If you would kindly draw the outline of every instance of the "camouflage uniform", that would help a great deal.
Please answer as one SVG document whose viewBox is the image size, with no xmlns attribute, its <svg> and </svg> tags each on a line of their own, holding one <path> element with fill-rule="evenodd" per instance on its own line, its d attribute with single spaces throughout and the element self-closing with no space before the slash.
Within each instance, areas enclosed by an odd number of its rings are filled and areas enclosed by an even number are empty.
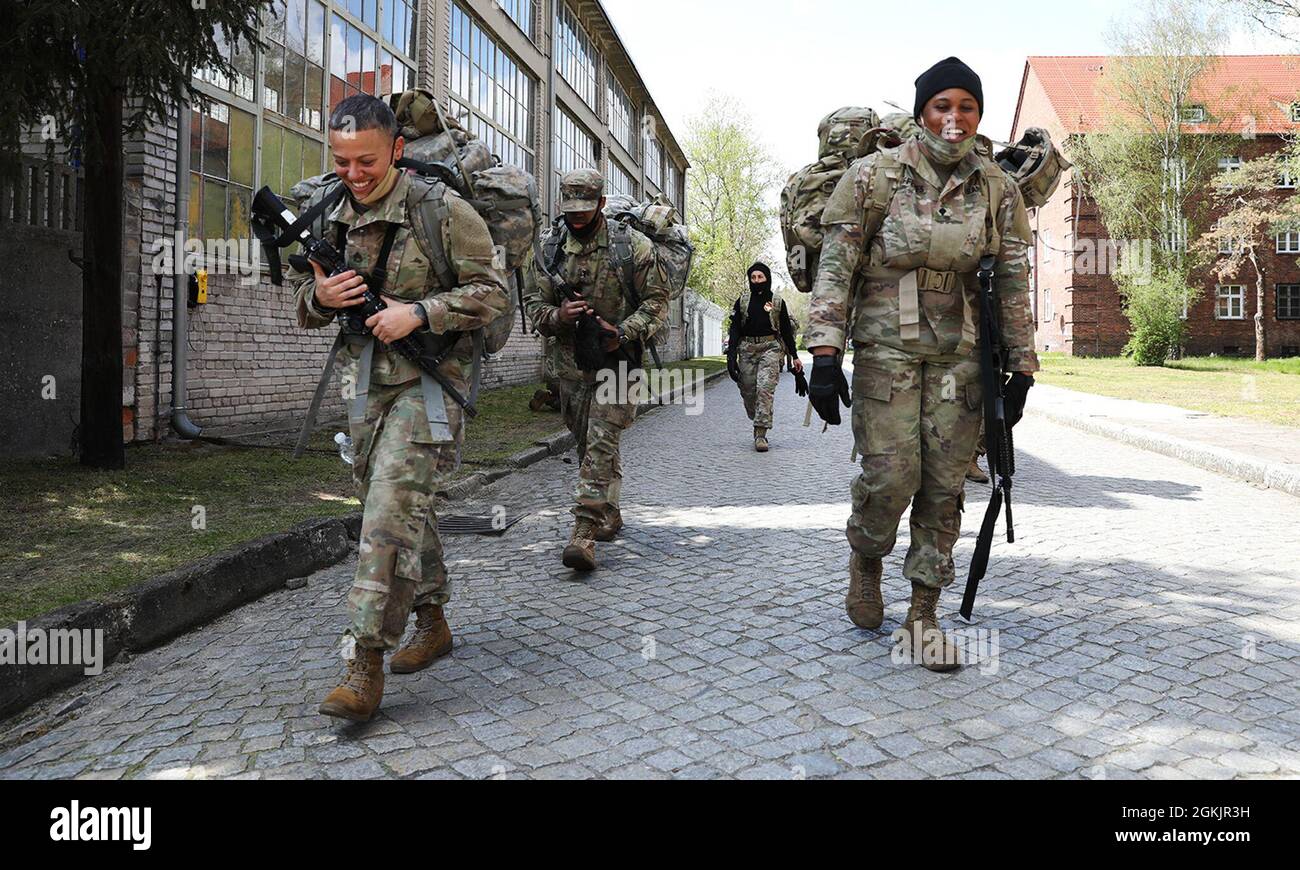
<svg viewBox="0 0 1300 870">
<path fill-rule="evenodd" d="M 622 480 L 619 444 L 622 432 L 634 422 L 637 403 L 600 401 L 596 372 L 580 371 L 574 359 L 574 326 L 561 323 L 558 310 L 565 297 L 531 258 L 524 267 L 525 305 L 530 322 L 547 340 L 546 374 L 560 386 L 562 412 L 568 429 L 574 434 L 581 464 L 573 512 L 576 518 L 602 523 L 608 513 L 618 510 Z M 641 300 L 640 308 L 631 308 L 610 255 L 608 224 L 583 243 L 570 232 L 564 241 L 560 277 L 608 323 L 622 327 L 627 342 L 643 341 L 656 333 L 666 322 L 670 289 L 651 241 L 639 232 L 631 230 L 635 284 Z M 562 185 L 566 198 L 576 188 L 582 201 L 600 201 L 604 179 L 593 170 L 580 170 L 565 176 Z"/>
<path fill-rule="evenodd" d="M 1037 371 L 1027 279 L 1027 247 L 1031 236 L 1021 193 L 1008 179 L 991 215 L 988 202 L 990 185 L 979 176 L 1002 171 L 974 150 L 954 166 L 945 185 L 914 138 L 890 153 L 901 167 L 897 189 L 880 228 L 864 253 L 863 219 L 879 153 L 858 161 L 838 183 L 822 219 L 828 228 L 810 308 L 807 346 L 844 347 L 847 336 L 855 347 L 852 421 L 863 470 L 852 486 L 853 508 L 847 531 L 852 549 L 862 557 L 879 558 L 891 553 L 902 513 L 911 502 L 911 542 L 903 573 L 915 584 L 938 590 L 954 581 L 952 550 L 958 537 L 963 506 L 963 478 L 976 447 L 982 420 L 982 389 L 975 341 L 978 334 L 977 265 L 984 251 L 997 253 L 996 283 L 1000 297 L 1003 338 L 1009 349 L 1008 368 L 1028 372 Z"/>
<path fill-rule="evenodd" d="M 341 375 L 345 399 L 364 397 L 364 406 L 353 400 L 350 429 L 355 451 L 354 481 L 364 507 L 357 571 L 348 599 L 352 635 L 360 647 L 388 650 L 397 647 L 412 609 L 426 604 L 443 605 L 450 599 L 450 589 L 432 503 L 438 481 L 458 467 L 463 433 L 462 411 L 430 378 L 428 395 L 445 408 L 445 428 L 431 426 L 425 384 L 418 367 L 384 345 L 375 345 L 368 384 L 358 382 L 358 370 L 365 348 L 374 338 L 357 336 L 343 346 Z M 445 288 L 412 233 L 408 201 L 413 186 L 430 182 L 404 174 L 389 195 L 361 213 L 346 195 L 328 216 L 330 228 L 345 227 L 348 267 L 364 274 L 374 267 L 388 223 L 400 225 L 387 266 L 390 279 L 383 295 L 421 305 L 427 313 L 431 332 L 470 332 L 489 323 L 509 309 L 504 280 L 494 263 L 494 246 L 486 224 L 473 208 L 451 190 L 444 194 L 449 216 L 442 226 L 443 247 L 457 286 Z M 314 330 L 330 325 L 338 312 L 320 308 L 315 298 L 315 277 L 294 272 L 290 276 L 295 285 L 298 324 Z M 472 352 L 468 334 L 440 370 L 463 395 L 468 395 Z"/>
<path fill-rule="evenodd" d="M 785 304 L 779 295 L 773 294 L 772 309 L 768 312 L 775 335 L 760 337 L 738 336 L 737 360 L 740 374 L 739 386 L 747 415 L 753 421 L 755 428 L 772 429 L 774 397 L 780 380 L 783 363 L 794 351 L 785 347 L 781 334 L 780 315 Z M 741 297 L 733 311 L 733 317 L 744 319 L 747 313 L 747 297 Z"/>
</svg>

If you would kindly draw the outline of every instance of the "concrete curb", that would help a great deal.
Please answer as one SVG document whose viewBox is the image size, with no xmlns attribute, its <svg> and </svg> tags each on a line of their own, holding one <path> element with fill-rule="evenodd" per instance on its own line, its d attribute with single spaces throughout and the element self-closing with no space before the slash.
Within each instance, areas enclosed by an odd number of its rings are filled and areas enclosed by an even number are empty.
<svg viewBox="0 0 1300 870">
<path fill-rule="evenodd" d="M 249 542 L 125 589 L 101 601 L 85 601 L 67 605 L 24 622 L 28 638 L 36 630 L 103 630 L 102 666 L 107 667 L 123 653 L 145 651 L 210 622 L 266 594 L 293 585 L 293 581 L 337 564 L 349 556 L 360 536 L 361 514 L 310 521 L 289 530 Z M 12 717 L 43 697 L 86 679 L 83 665 L 12 664 L 0 668 L 0 720 Z M 477 472 L 438 493 L 446 502 L 466 499 L 484 487 L 532 465 L 573 449 L 577 440 L 565 430 L 540 440 L 508 459 L 505 467 Z M 638 417 L 661 406 L 679 401 L 685 386 L 671 393 L 663 402 L 639 406 Z M 724 370 L 705 377 L 705 387 L 726 374 Z"/>
<path fill-rule="evenodd" d="M 1200 468 L 1259 486 L 1279 490 L 1300 498 L 1300 473 L 1275 463 L 1260 460 L 1234 451 L 1194 442 L 1132 426 L 1106 422 L 1039 407 L 1032 410 L 1050 421 L 1184 461 Z"/>
</svg>

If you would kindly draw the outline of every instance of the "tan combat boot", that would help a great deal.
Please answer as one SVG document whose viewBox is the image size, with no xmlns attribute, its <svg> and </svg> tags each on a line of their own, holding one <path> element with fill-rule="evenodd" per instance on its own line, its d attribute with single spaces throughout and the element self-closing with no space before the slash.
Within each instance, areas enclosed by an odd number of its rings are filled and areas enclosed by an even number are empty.
<svg viewBox="0 0 1300 870">
<path fill-rule="evenodd" d="M 613 507 L 607 509 L 604 521 L 594 532 L 594 540 L 598 542 L 613 542 L 617 537 L 619 532 L 623 529 L 624 525 L 620 509 Z"/>
<path fill-rule="evenodd" d="M 760 453 L 764 453 L 769 451 L 769 443 L 767 437 L 767 429 L 763 428 L 755 427 L 754 432 L 754 446 L 756 451 Z"/>
<path fill-rule="evenodd" d="M 846 600 L 846 610 L 849 618 L 853 624 L 862 629 L 875 630 L 880 628 L 884 619 L 884 606 L 881 589 L 881 581 L 883 570 L 882 560 L 861 555 L 856 553 L 851 553 L 849 569 L 850 577 L 850 585 Z"/>
<path fill-rule="evenodd" d="M 936 672 L 947 672 L 959 669 L 958 651 L 939 627 L 936 610 L 941 590 L 913 582 L 911 605 L 900 632 L 901 637 L 911 651 L 914 662 Z"/>
<path fill-rule="evenodd" d="M 967 480 L 982 484 L 986 484 L 990 483 L 990 478 L 979 465 L 978 456 L 972 458 L 970 465 L 965 475 Z"/>
<path fill-rule="evenodd" d="M 365 648 L 358 646 L 348 664 L 348 670 L 342 684 L 328 695 L 319 708 L 319 713 L 358 722 L 368 722 L 382 700 L 384 682 L 382 650 Z"/>
<path fill-rule="evenodd" d="M 425 605 L 416 609 L 416 630 L 410 641 L 391 657 L 389 668 L 392 674 L 409 674 L 424 670 L 436 660 L 448 654 L 453 649 L 453 638 L 440 605 Z"/>
<path fill-rule="evenodd" d="M 570 541 L 563 552 L 562 561 L 565 566 L 576 571 L 587 572 L 594 570 L 597 566 L 595 556 L 595 536 L 597 528 L 595 522 L 586 518 L 579 518 L 576 522 Z"/>
</svg>

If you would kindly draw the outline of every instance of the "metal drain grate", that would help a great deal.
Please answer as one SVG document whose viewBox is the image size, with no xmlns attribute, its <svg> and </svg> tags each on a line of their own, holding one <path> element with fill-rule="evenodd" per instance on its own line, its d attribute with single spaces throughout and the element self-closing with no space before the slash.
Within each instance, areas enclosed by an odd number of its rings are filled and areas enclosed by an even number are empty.
<svg viewBox="0 0 1300 870">
<path fill-rule="evenodd" d="M 438 519 L 438 531 L 443 534 L 452 535 L 502 535 L 526 516 L 526 514 L 500 516 L 468 516 L 448 515 Z"/>
</svg>

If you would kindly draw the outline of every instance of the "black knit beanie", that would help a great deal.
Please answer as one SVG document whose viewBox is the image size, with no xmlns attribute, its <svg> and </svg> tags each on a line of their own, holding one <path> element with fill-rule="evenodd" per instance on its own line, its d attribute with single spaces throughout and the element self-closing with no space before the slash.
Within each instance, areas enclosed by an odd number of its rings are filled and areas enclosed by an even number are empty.
<svg viewBox="0 0 1300 870">
<path fill-rule="evenodd" d="M 961 88 L 975 96 L 982 117 L 984 113 L 984 101 L 981 78 L 968 66 L 956 57 L 950 57 L 937 63 L 916 79 L 916 99 L 914 107 L 914 119 L 920 124 L 922 112 L 928 101 L 938 94 L 950 88 Z"/>
</svg>

